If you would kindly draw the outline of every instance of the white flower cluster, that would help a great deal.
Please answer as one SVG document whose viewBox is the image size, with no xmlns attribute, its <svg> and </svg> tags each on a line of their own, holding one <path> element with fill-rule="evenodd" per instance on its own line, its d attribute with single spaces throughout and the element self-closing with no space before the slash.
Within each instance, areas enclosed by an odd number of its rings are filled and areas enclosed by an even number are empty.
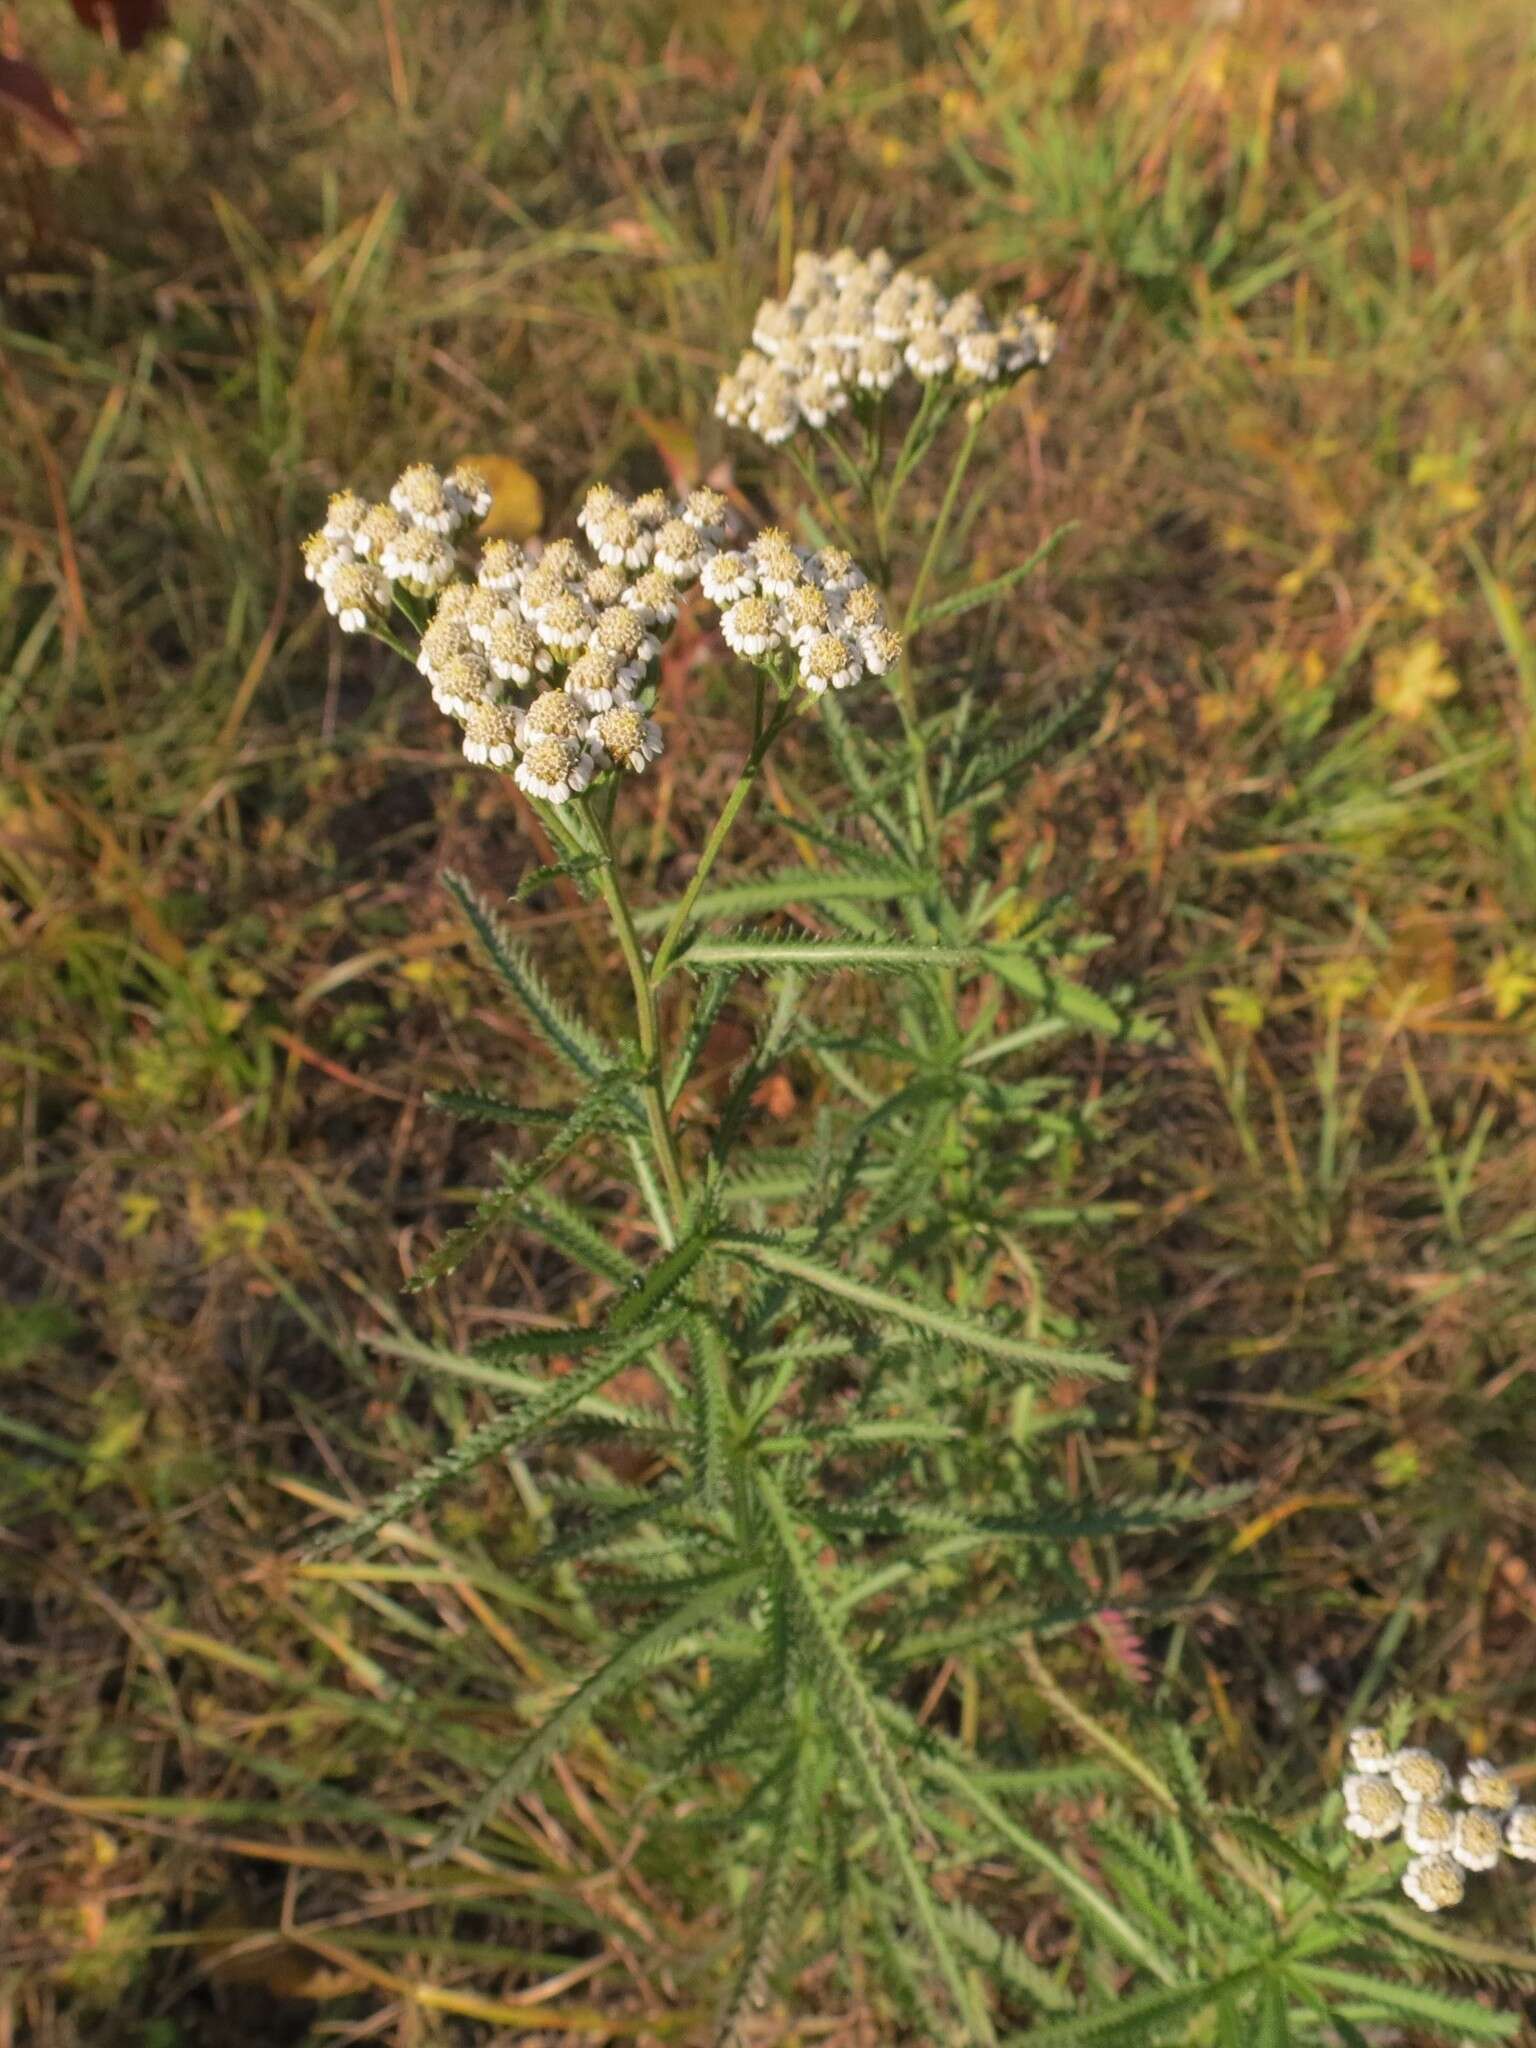
<svg viewBox="0 0 1536 2048">
<path fill-rule="evenodd" d="M 721 633 L 733 651 L 752 662 L 790 664 L 807 690 L 818 697 L 829 688 L 842 690 L 860 681 L 865 674 L 883 675 L 901 659 L 903 640 L 888 626 L 882 597 L 847 553 L 835 547 L 812 551 L 794 546 L 780 528 L 766 528 L 743 550 L 720 551 L 702 572 L 701 585 L 707 599 L 721 608 Z"/>
<path fill-rule="evenodd" d="M 345 631 L 382 627 L 398 583 L 414 602 L 414 617 L 430 602 L 416 661 L 439 707 L 464 727 L 464 755 L 474 762 L 512 770 L 526 792 L 552 803 L 566 802 L 608 767 L 639 773 L 664 750 L 662 732 L 648 711 L 658 658 L 686 588 L 697 580 L 733 652 L 772 669 L 782 687 L 797 679 L 814 695 L 887 671 L 900 657 L 901 641 L 888 627 L 879 595 L 846 553 L 797 549 L 779 529 L 767 529 L 742 550 L 731 549 L 727 500 L 704 486 L 675 503 L 659 490 L 630 501 L 603 484 L 589 490 L 577 518 L 588 547 L 557 538 L 534 554 L 496 538 L 480 550 L 473 583 L 460 576 L 453 536 L 489 507 L 483 481 L 461 468 L 445 478 L 420 463 L 402 474 L 385 505 L 370 505 L 346 491 L 331 500 L 325 524 L 303 544 L 307 571 Z M 518 705 L 516 691 L 539 691 L 532 704 Z"/>
<path fill-rule="evenodd" d="M 1057 340 L 1056 325 L 1031 305 L 993 322 L 976 292 L 967 290 L 950 299 L 929 279 L 896 265 L 883 249 L 864 257 L 845 247 L 826 259 L 808 250 L 796 253 L 790 289 L 783 300 L 765 299 L 755 315 L 751 346 L 717 390 L 715 414 L 730 425 L 744 427 L 772 446 L 788 440 L 801 423 L 820 429 L 863 394 L 879 397 L 908 375 L 927 386 L 946 380 L 979 387 L 1008 382 L 1051 359 Z"/>
<path fill-rule="evenodd" d="M 1515 1786 L 1502 1770 L 1482 1758 L 1469 1761 L 1457 1785 L 1462 1805 L 1456 1810 L 1449 1805 L 1454 1783 L 1449 1769 L 1428 1750 L 1413 1747 L 1392 1750 L 1379 1729 L 1364 1726 L 1351 1732 L 1348 1748 L 1352 1769 L 1343 1782 L 1346 1831 L 1363 1840 L 1383 1840 L 1400 1832 L 1411 1856 L 1402 1879 L 1405 1894 L 1426 1913 L 1458 1905 L 1465 1894 L 1466 1873 L 1492 1870 L 1504 1853 L 1519 1860 L 1536 1861 L 1536 1806 L 1518 1804 Z"/>
<path fill-rule="evenodd" d="M 324 524 L 303 543 L 306 576 L 320 587 L 328 608 L 345 632 L 365 631 L 388 616 L 393 583 L 417 597 L 428 597 L 445 587 L 456 571 L 455 536 L 489 512 L 492 494 L 482 473 L 463 463 L 444 476 L 426 463 L 416 463 L 399 475 L 385 503 L 370 503 L 349 490 L 332 496 Z"/>
</svg>

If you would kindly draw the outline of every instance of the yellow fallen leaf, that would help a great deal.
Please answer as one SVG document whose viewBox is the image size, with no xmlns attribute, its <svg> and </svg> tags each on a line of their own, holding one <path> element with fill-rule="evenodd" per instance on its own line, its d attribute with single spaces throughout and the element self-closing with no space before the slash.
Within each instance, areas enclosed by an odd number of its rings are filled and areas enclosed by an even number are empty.
<svg viewBox="0 0 1536 2048">
<path fill-rule="evenodd" d="M 499 455 L 475 454 L 466 458 L 467 463 L 482 472 L 492 493 L 491 509 L 479 530 L 481 539 L 500 538 L 522 542 L 540 531 L 544 513 L 542 491 L 536 478 L 514 458 Z"/>
<path fill-rule="evenodd" d="M 1229 1554 L 1236 1555 L 1252 1547 L 1282 1522 L 1302 1510 L 1333 1507 L 1346 1508 L 1358 1505 L 1357 1496 L 1347 1493 L 1297 1494 L 1267 1510 L 1247 1523 L 1232 1540 Z"/>
</svg>

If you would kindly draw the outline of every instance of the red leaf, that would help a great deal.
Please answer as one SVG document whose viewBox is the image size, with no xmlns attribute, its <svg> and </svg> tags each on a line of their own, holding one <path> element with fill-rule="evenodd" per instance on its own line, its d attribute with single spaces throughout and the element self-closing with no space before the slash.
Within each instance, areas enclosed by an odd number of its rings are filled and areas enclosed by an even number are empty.
<svg viewBox="0 0 1536 2048">
<path fill-rule="evenodd" d="M 78 130 L 62 108 L 45 76 L 26 60 L 0 55 L 0 108 L 14 116 L 22 135 L 46 161 L 61 167 L 77 164 L 84 153 Z"/>
<path fill-rule="evenodd" d="M 1121 1610 L 1107 1607 L 1099 1610 L 1093 1618 L 1093 1625 L 1108 1656 L 1132 1683 L 1145 1688 L 1151 1677 L 1149 1658 L 1141 1635 Z"/>
<path fill-rule="evenodd" d="M 165 0 L 71 0 L 73 10 L 83 26 L 94 30 L 125 52 L 137 50 L 151 34 L 170 25 Z"/>
</svg>

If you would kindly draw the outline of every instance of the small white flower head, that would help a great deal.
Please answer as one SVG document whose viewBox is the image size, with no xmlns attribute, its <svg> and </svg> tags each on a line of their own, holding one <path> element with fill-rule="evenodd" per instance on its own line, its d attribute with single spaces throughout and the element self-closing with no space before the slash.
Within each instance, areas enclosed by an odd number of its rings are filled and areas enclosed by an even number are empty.
<svg viewBox="0 0 1536 2048">
<path fill-rule="evenodd" d="M 550 735 L 532 737 L 515 771 L 515 780 L 529 794 L 555 804 L 565 803 L 574 794 L 586 788 L 591 779 L 595 766 L 591 754 L 579 741 Z"/>
<path fill-rule="evenodd" d="M 872 585 L 864 584 L 849 591 L 843 601 L 842 622 L 845 627 L 860 633 L 887 624 L 884 601 L 880 593 Z"/>
<path fill-rule="evenodd" d="M 1457 1862 L 1468 1871 L 1486 1871 L 1492 1869 L 1499 1860 L 1503 1845 L 1503 1834 L 1498 1819 L 1494 1814 L 1480 1808 L 1471 1808 L 1458 1813 L 1455 1818 L 1451 1852 Z"/>
<path fill-rule="evenodd" d="M 531 706 L 516 719 L 516 736 L 518 745 L 525 749 L 540 738 L 551 738 L 580 742 L 586 737 L 590 714 L 575 696 L 564 690 L 550 690 L 537 697 Z"/>
<path fill-rule="evenodd" d="M 721 631 L 727 643 L 735 653 L 751 660 L 758 660 L 778 647 L 781 639 L 776 608 L 766 597 L 755 595 L 738 600 L 724 611 L 721 618 Z"/>
<path fill-rule="evenodd" d="M 957 344 L 958 370 L 969 380 L 986 383 L 998 382 L 1003 372 L 1003 342 L 996 332 L 963 333 Z"/>
<path fill-rule="evenodd" d="M 651 559 L 655 536 L 650 529 L 642 526 L 628 510 L 620 510 L 609 517 L 592 535 L 593 545 L 602 563 L 631 570 L 643 569 Z"/>
<path fill-rule="evenodd" d="M 747 381 L 734 372 L 724 377 L 717 390 L 713 409 L 716 417 L 729 426 L 745 426 L 749 408 L 750 394 Z"/>
<path fill-rule="evenodd" d="M 877 626 L 865 630 L 859 637 L 859 645 L 866 668 L 873 674 L 882 676 L 895 669 L 901 660 L 904 643 L 901 635 L 887 626 Z"/>
<path fill-rule="evenodd" d="M 1468 1805 L 1502 1814 L 1515 1805 L 1516 1791 L 1511 1780 L 1499 1767 L 1486 1759 L 1478 1758 L 1469 1761 L 1459 1783 L 1460 1796 Z"/>
<path fill-rule="evenodd" d="M 708 486 L 699 486 L 689 493 L 682 506 L 681 517 L 713 546 L 719 546 L 727 537 L 730 520 L 729 501 L 723 493 Z"/>
<path fill-rule="evenodd" d="M 953 299 L 939 321 L 940 331 L 958 341 L 964 336 L 986 330 L 988 324 L 983 301 L 975 290 L 964 290 Z"/>
<path fill-rule="evenodd" d="M 507 609 L 499 595 L 487 588 L 476 585 L 458 609 L 458 616 L 477 645 L 486 646 L 492 629 L 500 619 L 507 615 Z"/>
<path fill-rule="evenodd" d="M 461 516 L 446 491 L 444 480 L 432 464 L 415 463 L 408 466 L 397 479 L 389 494 L 389 505 L 409 524 L 425 533 L 438 536 L 448 536 L 460 522 Z"/>
<path fill-rule="evenodd" d="M 1518 1860 L 1536 1862 L 1536 1805 L 1522 1803 L 1514 1806 L 1505 1818 L 1505 1846 L 1510 1856 Z"/>
<path fill-rule="evenodd" d="M 322 529 L 308 535 L 301 545 L 305 577 L 325 591 L 340 569 L 359 560 L 350 543 L 333 539 Z"/>
<path fill-rule="evenodd" d="M 800 661 L 801 678 L 813 695 L 820 695 L 828 688 L 841 690 L 859 682 L 864 672 L 863 658 L 856 640 L 847 635 L 832 632 L 818 635 L 802 651 Z"/>
<path fill-rule="evenodd" d="M 433 611 L 433 622 L 453 620 L 466 624 L 469 612 L 473 609 L 477 595 L 477 586 L 456 580 L 444 588 L 438 595 Z"/>
<path fill-rule="evenodd" d="M 759 589 L 764 596 L 785 598 L 805 581 L 804 563 L 780 528 L 769 528 L 755 538 L 751 550 Z"/>
<path fill-rule="evenodd" d="M 752 332 L 753 346 L 772 358 L 798 334 L 803 316 L 799 306 L 767 298 L 758 308 Z"/>
<path fill-rule="evenodd" d="M 1399 1750 L 1392 1759 L 1390 1773 L 1393 1782 L 1406 1801 L 1412 1804 L 1444 1801 L 1451 1793 L 1452 1783 L 1449 1771 L 1434 1755 L 1425 1749 L 1408 1747 Z"/>
<path fill-rule="evenodd" d="M 660 727 L 635 706 L 621 704 L 599 714 L 590 722 L 589 741 L 598 753 L 620 768 L 633 773 L 640 773 L 650 761 L 660 757 L 664 743 Z"/>
<path fill-rule="evenodd" d="M 948 375 L 954 368 L 958 356 L 953 338 L 936 325 L 915 326 L 904 349 L 904 360 L 915 376 L 924 381 L 933 381 Z"/>
<path fill-rule="evenodd" d="M 1454 1816 L 1444 1807 L 1434 1802 L 1409 1802 L 1406 1808 L 1403 1823 L 1404 1841 L 1415 1854 L 1423 1855 L 1450 1851 L 1454 1836 Z"/>
<path fill-rule="evenodd" d="M 576 525 L 590 540 L 594 538 L 595 532 L 620 513 L 628 509 L 622 497 L 609 485 L 599 482 L 589 488 L 576 515 Z"/>
<path fill-rule="evenodd" d="M 370 506 L 352 536 L 352 544 L 359 556 L 382 563 L 383 558 L 390 547 L 407 536 L 410 531 L 408 523 L 389 505 L 375 504 Z"/>
<path fill-rule="evenodd" d="M 706 556 L 706 545 L 697 530 L 681 518 L 668 520 L 655 535 L 654 561 L 656 567 L 678 584 L 685 585 L 696 577 Z"/>
<path fill-rule="evenodd" d="M 791 644 L 800 646 L 832 630 L 834 623 L 831 605 L 825 593 L 814 584 L 802 582 L 789 592 L 783 601 L 782 616 Z"/>
<path fill-rule="evenodd" d="M 353 561 L 340 566 L 323 586 L 327 606 L 336 618 L 342 631 L 350 633 L 360 632 L 381 621 L 387 612 L 390 600 L 389 581 L 379 568 L 361 561 Z"/>
<path fill-rule="evenodd" d="M 639 683 L 646 668 L 659 651 L 658 645 L 637 613 L 622 604 L 606 609 L 598 618 L 593 629 L 591 647 L 612 655 L 619 663 L 622 680 L 632 684 Z"/>
<path fill-rule="evenodd" d="M 434 700 L 440 709 L 459 720 L 465 720 L 475 706 L 499 700 L 494 677 L 487 661 L 477 650 L 469 648 L 450 653 L 435 662 L 431 679 Z"/>
<path fill-rule="evenodd" d="M 840 379 L 816 373 L 803 380 L 798 387 L 798 400 L 802 416 L 807 424 L 817 429 L 824 427 L 830 419 L 847 408 L 850 396 Z"/>
<path fill-rule="evenodd" d="M 749 412 L 748 421 L 751 430 L 771 446 L 780 445 L 791 438 L 799 421 L 800 411 L 794 388 L 783 378 L 763 385 L 757 394 Z"/>
<path fill-rule="evenodd" d="M 915 295 L 913 283 L 905 274 L 898 274 L 879 294 L 872 308 L 872 326 L 874 337 L 898 349 L 910 336 Z"/>
<path fill-rule="evenodd" d="M 1342 1786 L 1346 1809 L 1344 1826 L 1350 1834 L 1368 1840 L 1384 1839 L 1394 1833 L 1404 1820 L 1405 1803 L 1387 1778 L 1360 1773 L 1346 1777 Z"/>
<path fill-rule="evenodd" d="M 499 596 L 510 596 L 519 590 L 528 569 L 526 557 L 517 544 L 504 538 L 493 538 L 482 549 L 477 575 L 478 585 Z"/>
<path fill-rule="evenodd" d="M 1404 1891 L 1411 1901 L 1427 1914 L 1458 1906 L 1465 1894 L 1465 1877 L 1461 1868 L 1449 1854 L 1437 1853 L 1417 1857 L 1409 1863 L 1402 1879 Z"/>
<path fill-rule="evenodd" d="M 1020 322 L 1032 336 L 1035 361 L 1043 366 L 1049 363 L 1056 352 L 1059 338 L 1058 324 L 1039 312 L 1033 305 L 1025 307 L 1019 316 Z"/>
<path fill-rule="evenodd" d="M 678 601 L 677 588 L 662 570 L 652 569 L 641 575 L 625 591 L 620 601 L 649 624 L 670 624 L 677 617 Z"/>
<path fill-rule="evenodd" d="M 1381 1730 L 1370 1726 L 1361 1726 L 1352 1730 L 1348 1738 L 1349 1760 L 1356 1771 L 1369 1774 L 1386 1774 L 1390 1769 L 1394 1754 Z"/>
<path fill-rule="evenodd" d="M 488 480 L 475 465 L 461 462 L 452 469 L 444 480 L 443 493 L 454 512 L 458 523 L 483 520 L 492 508 L 493 496 Z"/>
<path fill-rule="evenodd" d="M 628 585 L 628 575 L 620 566 L 600 563 L 585 577 L 582 587 L 585 596 L 599 611 L 620 602 Z"/>
<path fill-rule="evenodd" d="M 499 680 L 521 686 L 550 671 L 552 663 L 551 655 L 540 639 L 536 630 L 525 621 L 509 612 L 502 611 L 484 638 L 485 652 L 493 674 Z"/>
<path fill-rule="evenodd" d="M 585 600 L 572 591 L 568 591 L 541 608 L 536 627 L 539 636 L 554 652 L 566 658 L 576 655 L 585 647 L 593 624 L 592 610 Z"/>
<path fill-rule="evenodd" d="M 1037 362 L 1038 356 L 1034 327 L 1018 317 L 1008 317 L 998 323 L 997 336 L 1001 346 L 1003 373 L 1009 376 L 1017 376 Z"/>
<path fill-rule="evenodd" d="M 348 543 L 349 548 L 370 507 L 367 502 L 350 489 L 332 495 L 328 501 L 325 519 L 320 531 L 328 541 Z"/>
<path fill-rule="evenodd" d="M 499 768 L 510 768 L 515 758 L 515 730 L 516 716 L 508 707 L 489 699 L 483 699 L 470 705 L 462 716 L 464 732 L 463 749 L 465 757 L 474 763 Z"/>
<path fill-rule="evenodd" d="M 518 606 L 527 622 L 537 625 L 544 611 L 570 593 L 566 578 L 557 569 L 540 562 L 526 573 L 516 595 Z"/>
<path fill-rule="evenodd" d="M 830 596 L 845 594 L 868 580 L 849 554 L 840 548 L 828 547 L 813 555 L 805 565 L 804 574 Z"/>
<path fill-rule="evenodd" d="M 562 537 L 545 542 L 538 559 L 538 567 L 565 581 L 577 579 L 584 573 L 586 566 L 577 543 Z"/>
<path fill-rule="evenodd" d="M 857 355 L 867 341 L 873 341 L 874 309 L 878 293 L 870 288 L 849 289 L 840 296 L 832 323 L 830 339 L 845 355 Z"/>
<path fill-rule="evenodd" d="M 385 547 L 380 565 L 390 579 L 401 583 L 416 596 L 431 596 L 452 581 L 456 565 L 453 548 L 443 537 L 427 529 L 408 529 Z"/>
<path fill-rule="evenodd" d="M 902 358 L 900 351 L 890 342 L 871 336 L 860 345 L 857 361 L 856 380 L 861 389 L 881 393 L 888 391 L 894 386 L 901 372 Z"/>
<path fill-rule="evenodd" d="M 568 695 L 580 705 L 588 716 L 611 708 L 615 703 L 627 701 L 629 686 L 618 657 L 607 649 L 591 646 L 572 664 L 565 677 L 564 688 Z"/>
<path fill-rule="evenodd" d="M 736 550 L 727 550 L 714 555 L 703 564 L 700 577 L 700 585 L 706 599 L 719 608 L 734 602 L 737 598 L 754 594 L 757 588 L 755 566 L 749 554 Z"/>
<path fill-rule="evenodd" d="M 654 532 L 664 526 L 673 515 L 673 506 L 666 492 L 660 489 L 652 489 L 635 499 L 629 509 L 631 516 L 639 526 Z"/>
<path fill-rule="evenodd" d="M 423 633 L 417 657 L 417 668 L 429 681 L 435 684 L 439 670 L 452 657 L 473 652 L 473 643 L 461 619 L 442 615 L 441 607 Z"/>
</svg>

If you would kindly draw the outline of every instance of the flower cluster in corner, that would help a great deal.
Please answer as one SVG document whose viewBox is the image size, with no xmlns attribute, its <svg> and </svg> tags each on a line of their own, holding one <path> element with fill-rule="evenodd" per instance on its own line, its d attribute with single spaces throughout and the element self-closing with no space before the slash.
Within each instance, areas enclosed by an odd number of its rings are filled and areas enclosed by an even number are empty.
<svg viewBox="0 0 1536 2048">
<path fill-rule="evenodd" d="M 1379 1728 L 1360 1727 L 1351 1732 L 1348 1746 L 1351 1769 L 1343 1781 L 1346 1831 L 1363 1840 L 1385 1840 L 1400 1833 L 1411 1855 L 1402 1878 L 1404 1892 L 1421 1910 L 1431 1913 L 1458 1905 L 1464 1897 L 1467 1873 L 1492 1870 L 1504 1856 L 1536 1862 L 1536 1806 L 1519 1803 L 1515 1786 L 1503 1770 L 1484 1759 L 1471 1759 L 1456 1784 L 1449 1769 L 1426 1748 L 1392 1748 Z M 1459 1793 L 1460 1807 L 1451 1805 L 1453 1791 Z"/>
<path fill-rule="evenodd" d="M 907 376 L 926 388 L 945 383 L 983 387 L 1006 383 L 1050 361 L 1058 339 L 1055 324 L 1031 305 L 994 322 L 973 289 L 949 298 L 928 278 L 896 265 L 882 249 L 863 257 L 846 247 L 825 258 L 809 250 L 796 253 L 789 290 L 783 299 L 765 299 L 755 315 L 751 346 L 719 387 L 714 411 L 727 424 L 744 427 L 772 446 L 788 440 L 802 422 L 818 429 L 865 396 L 880 397 Z"/>
<path fill-rule="evenodd" d="M 466 559 L 468 530 L 488 509 L 491 495 L 479 473 L 462 466 L 445 475 L 420 462 L 402 472 L 384 503 L 369 503 L 348 490 L 331 498 L 324 524 L 303 545 L 305 568 L 343 631 L 418 635 L 415 659 L 440 709 L 461 724 L 466 758 L 513 774 L 526 793 L 552 804 L 567 802 L 607 770 L 640 773 L 663 752 L 663 734 L 652 714 L 660 654 L 689 587 L 697 585 L 732 652 L 769 673 L 783 693 L 800 684 L 813 696 L 887 672 L 900 658 L 903 642 L 887 623 L 882 599 L 850 556 L 838 549 L 807 550 L 774 527 L 732 547 L 732 519 L 725 495 L 704 486 L 675 501 L 659 490 L 631 499 L 601 483 L 588 491 L 576 521 L 585 540 L 553 539 L 535 551 L 492 538 Z"/>
</svg>

